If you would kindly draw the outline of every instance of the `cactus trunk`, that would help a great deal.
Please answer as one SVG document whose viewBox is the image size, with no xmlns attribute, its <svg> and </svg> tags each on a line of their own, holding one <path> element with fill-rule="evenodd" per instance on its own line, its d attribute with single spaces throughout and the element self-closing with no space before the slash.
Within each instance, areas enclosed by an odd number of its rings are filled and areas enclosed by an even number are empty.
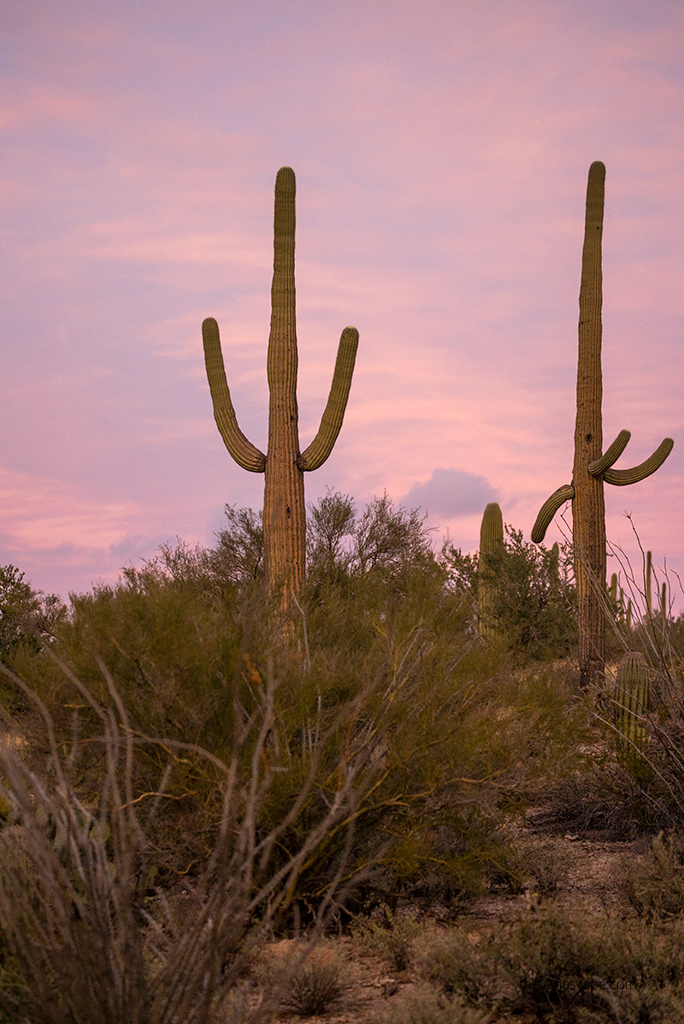
<svg viewBox="0 0 684 1024">
<path fill-rule="evenodd" d="M 265 567 L 267 578 L 273 586 L 286 592 L 299 590 L 305 571 L 305 505 L 303 472 L 298 465 L 299 450 L 297 388 L 298 359 L 296 329 L 295 286 L 295 177 L 291 168 L 282 168 L 277 174 L 274 222 L 274 269 L 271 294 L 272 311 L 267 361 L 267 375 L 269 390 L 269 418 L 268 451 L 265 472 L 264 517 Z"/>
<path fill-rule="evenodd" d="M 601 355 L 602 331 L 602 243 L 605 167 L 597 162 L 590 167 L 587 189 L 585 227 L 579 305 L 577 399 L 573 475 L 574 496 L 572 500 L 574 557 L 578 607 L 580 682 L 583 686 L 603 673 L 605 658 L 605 621 L 603 605 L 606 579 L 606 541 L 603 478 L 590 472 L 589 464 L 600 459 L 602 454 L 602 378 Z"/>
</svg>

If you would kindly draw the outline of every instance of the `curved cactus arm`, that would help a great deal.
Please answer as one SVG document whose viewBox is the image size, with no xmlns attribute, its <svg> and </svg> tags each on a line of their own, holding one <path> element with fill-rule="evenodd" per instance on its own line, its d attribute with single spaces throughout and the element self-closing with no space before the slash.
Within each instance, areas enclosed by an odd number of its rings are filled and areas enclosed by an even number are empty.
<svg viewBox="0 0 684 1024">
<path fill-rule="evenodd" d="M 566 484 L 557 489 L 547 500 L 540 509 L 531 534 L 531 538 L 534 543 L 540 543 L 544 538 L 546 531 L 552 520 L 557 510 L 566 502 L 574 497 L 575 491 L 573 484 Z"/>
<path fill-rule="evenodd" d="M 248 440 L 239 427 L 229 392 L 221 349 L 218 325 L 214 318 L 208 318 L 203 321 L 202 330 L 206 369 L 213 405 L 215 420 L 225 445 L 233 459 L 244 469 L 254 472 L 265 472 L 266 456 Z"/>
<path fill-rule="evenodd" d="M 591 474 L 596 477 L 600 476 L 615 463 L 624 450 L 631 436 L 630 432 L 622 429 L 615 440 L 601 457 L 588 464 L 588 469 Z"/>
<path fill-rule="evenodd" d="M 673 448 L 674 440 L 666 437 L 653 454 L 642 463 L 630 469 L 620 470 L 607 469 L 604 473 L 603 478 L 605 482 L 617 486 L 622 486 L 631 484 L 641 481 L 656 471 L 664 462 Z"/>
<path fill-rule="evenodd" d="M 319 429 L 313 441 L 297 459 L 298 467 L 304 471 L 311 471 L 320 467 L 328 459 L 341 428 L 350 390 L 358 343 L 358 331 L 353 327 L 348 327 L 342 332 L 328 401 L 322 417 Z"/>
</svg>

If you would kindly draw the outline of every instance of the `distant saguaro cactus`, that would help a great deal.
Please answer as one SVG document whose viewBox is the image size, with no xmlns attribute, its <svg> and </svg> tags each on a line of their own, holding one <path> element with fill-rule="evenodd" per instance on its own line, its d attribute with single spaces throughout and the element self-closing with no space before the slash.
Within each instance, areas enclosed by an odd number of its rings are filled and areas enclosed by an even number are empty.
<svg viewBox="0 0 684 1024">
<path fill-rule="evenodd" d="M 350 388 L 358 343 L 358 330 L 348 326 L 342 333 L 329 397 L 316 437 L 302 454 L 299 445 L 297 396 L 296 392 L 298 364 L 295 299 L 295 175 L 291 168 L 283 167 L 277 172 L 275 189 L 274 236 L 274 270 L 271 294 L 271 322 L 267 360 L 267 377 L 269 388 L 269 425 L 267 454 L 263 453 L 248 440 L 239 428 L 226 379 L 217 322 L 212 318 L 205 319 L 202 326 L 206 368 L 217 426 L 229 453 L 240 466 L 252 472 L 265 472 L 264 519 L 265 572 L 269 586 L 281 590 L 284 606 L 303 581 L 305 569 L 305 505 L 303 472 L 318 469 L 329 456 L 341 428 Z"/>
<path fill-rule="evenodd" d="M 645 581 L 645 604 L 647 620 L 651 623 L 653 615 L 652 588 L 653 574 L 652 557 L 652 553 L 649 549 L 646 554 Z"/>
<path fill-rule="evenodd" d="M 580 293 L 579 340 L 574 464 L 572 483 L 564 485 L 554 492 L 541 508 L 531 534 L 534 543 L 540 543 L 556 511 L 568 500 L 572 500 L 574 558 L 578 605 L 580 682 L 583 687 L 603 673 L 605 660 L 606 541 L 603 482 L 619 486 L 638 482 L 652 473 L 665 461 L 673 446 L 673 440 L 667 437 L 647 460 L 632 469 L 611 469 L 630 439 L 630 432 L 624 429 L 603 455 L 601 346 L 602 338 L 602 238 L 604 203 L 605 168 L 602 162 L 594 162 L 589 169 Z"/>
<path fill-rule="evenodd" d="M 493 609 L 497 583 L 496 579 L 497 563 L 504 551 L 504 537 L 502 512 L 498 503 L 490 503 L 485 508 L 481 524 L 478 564 L 478 624 L 481 637 L 490 638 L 496 634 Z"/>
<path fill-rule="evenodd" d="M 642 653 L 632 652 L 624 655 L 618 667 L 615 690 L 615 723 L 617 730 L 617 747 L 619 752 L 631 759 L 645 743 L 646 733 L 639 721 L 648 709 L 649 681 L 648 665 Z"/>
</svg>

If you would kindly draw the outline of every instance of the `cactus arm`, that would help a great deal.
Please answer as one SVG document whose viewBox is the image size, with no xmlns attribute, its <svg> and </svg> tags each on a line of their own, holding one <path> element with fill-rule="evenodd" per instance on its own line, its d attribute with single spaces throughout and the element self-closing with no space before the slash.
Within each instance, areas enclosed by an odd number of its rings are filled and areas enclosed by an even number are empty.
<svg viewBox="0 0 684 1024">
<path fill-rule="evenodd" d="M 610 469 L 605 471 L 603 477 L 605 482 L 616 486 L 624 486 L 641 481 L 656 471 L 664 462 L 673 448 L 674 442 L 671 438 L 666 438 L 649 458 L 640 464 L 630 469 L 618 470 Z"/>
<path fill-rule="evenodd" d="M 595 460 L 589 463 L 588 468 L 590 473 L 596 477 L 600 476 L 615 463 L 624 450 L 631 436 L 630 432 L 626 430 L 622 430 L 614 441 L 600 459 Z"/>
<path fill-rule="evenodd" d="M 540 543 L 543 541 L 546 531 L 552 520 L 557 510 L 566 502 L 574 498 L 575 490 L 573 484 L 566 484 L 557 489 L 546 501 L 540 509 L 531 534 L 531 538 L 534 543 Z"/>
<path fill-rule="evenodd" d="M 202 328 L 205 362 L 216 422 L 225 445 L 233 459 L 243 468 L 252 472 L 265 472 L 266 456 L 249 441 L 239 428 L 226 377 L 221 348 L 218 325 L 215 319 L 208 318 L 203 321 Z"/>
<path fill-rule="evenodd" d="M 310 471 L 318 469 L 328 458 L 341 429 L 350 389 L 358 344 L 358 331 L 353 327 L 348 327 L 342 332 L 328 401 L 322 417 L 319 429 L 313 441 L 299 457 L 297 462 L 301 470 Z"/>
</svg>

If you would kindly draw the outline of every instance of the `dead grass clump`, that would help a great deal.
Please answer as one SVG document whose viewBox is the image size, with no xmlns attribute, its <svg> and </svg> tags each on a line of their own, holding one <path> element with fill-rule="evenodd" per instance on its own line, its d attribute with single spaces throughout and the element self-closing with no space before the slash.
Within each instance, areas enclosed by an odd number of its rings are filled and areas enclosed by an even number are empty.
<svg viewBox="0 0 684 1024">
<path fill-rule="evenodd" d="M 283 1008 L 294 1011 L 303 1017 L 325 1014 L 340 1006 L 347 990 L 347 980 L 344 975 L 343 963 L 331 950 L 322 949 L 316 951 L 290 969 L 281 1003 Z"/>
</svg>

